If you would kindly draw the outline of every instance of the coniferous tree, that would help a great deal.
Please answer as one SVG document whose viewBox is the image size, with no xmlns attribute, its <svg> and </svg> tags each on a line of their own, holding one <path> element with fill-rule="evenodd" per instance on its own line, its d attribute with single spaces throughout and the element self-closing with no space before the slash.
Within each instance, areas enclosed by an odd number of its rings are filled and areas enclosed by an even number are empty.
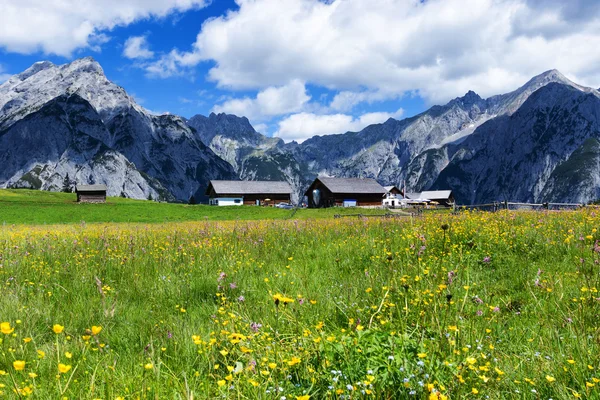
<svg viewBox="0 0 600 400">
<path fill-rule="evenodd" d="M 69 193 L 73 192 L 72 191 L 72 183 L 69 177 L 69 174 L 67 173 L 63 181 L 63 183 L 62 192 Z"/>
</svg>

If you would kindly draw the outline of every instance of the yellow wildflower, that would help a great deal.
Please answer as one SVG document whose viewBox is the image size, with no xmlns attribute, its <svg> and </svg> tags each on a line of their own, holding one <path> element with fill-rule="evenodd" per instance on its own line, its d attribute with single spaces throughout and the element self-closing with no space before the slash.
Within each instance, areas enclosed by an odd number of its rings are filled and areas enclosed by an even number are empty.
<svg viewBox="0 0 600 400">
<path fill-rule="evenodd" d="M 92 334 L 93 335 L 97 335 L 101 332 L 103 328 L 100 326 L 92 326 L 91 330 Z"/>
<path fill-rule="evenodd" d="M 19 371 L 24 370 L 26 362 L 22 360 L 15 360 L 13 363 L 13 368 L 17 371 Z"/>
<path fill-rule="evenodd" d="M 59 363 L 58 367 L 59 373 L 67 373 L 70 369 L 71 371 L 71 365 L 67 365 L 60 363 Z"/>
<path fill-rule="evenodd" d="M 0 324 L 0 332 L 6 335 L 11 334 L 14 330 L 13 326 L 12 328 L 10 322 L 3 322 L 1 323 Z"/>
</svg>

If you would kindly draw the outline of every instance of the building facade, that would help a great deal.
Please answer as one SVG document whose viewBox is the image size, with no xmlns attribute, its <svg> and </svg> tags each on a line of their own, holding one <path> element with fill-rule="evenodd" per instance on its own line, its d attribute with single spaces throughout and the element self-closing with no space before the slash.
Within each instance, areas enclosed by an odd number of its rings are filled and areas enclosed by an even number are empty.
<svg viewBox="0 0 600 400">
<path fill-rule="evenodd" d="M 205 193 L 209 198 L 209 204 L 219 206 L 263 205 L 273 206 L 278 203 L 290 203 L 293 191 L 290 185 L 284 181 L 231 181 L 211 180 Z"/>
<path fill-rule="evenodd" d="M 77 185 L 75 190 L 77 197 L 77 202 L 94 203 L 106 203 L 107 186 L 99 184 L 97 185 Z"/>
<path fill-rule="evenodd" d="M 387 191 L 374 179 L 366 178 L 339 178 L 319 177 L 313 182 L 305 193 L 308 199 L 308 206 L 312 208 L 339 207 L 381 207 L 383 198 Z"/>
</svg>

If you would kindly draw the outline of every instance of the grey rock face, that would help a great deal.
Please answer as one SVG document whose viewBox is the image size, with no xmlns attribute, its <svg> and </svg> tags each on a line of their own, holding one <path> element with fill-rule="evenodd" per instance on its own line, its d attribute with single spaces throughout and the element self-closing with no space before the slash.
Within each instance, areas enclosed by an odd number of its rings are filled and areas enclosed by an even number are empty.
<svg viewBox="0 0 600 400">
<path fill-rule="evenodd" d="M 141 107 L 120 87 L 107 80 L 99 64 L 89 57 L 59 67 L 47 62 L 37 63 L 21 74 L 12 77 L 0 86 L 0 138 L 3 142 L 0 148 L 0 160 L 5 162 L 0 173 L 0 187 L 35 187 L 40 189 L 57 190 L 57 182 L 62 183 L 67 175 L 78 183 L 107 183 L 109 195 L 121 195 L 134 198 L 149 198 L 173 201 L 187 201 L 192 195 L 198 200 L 203 200 L 205 187 L 210 179 L 231 179 L 235 174 L 233 168 L 202 143 L 182 118 L 170 115 L 153 115 Z"/>
<path fill-rule="evenodd" d="M 448 146 L 447 150 L 450 155 L 450 161 L 433 184 L 434 188 L 453 187 L 458 203 L 482 203 L 499 200 L 537 202 L 551 201 L 556 202 L 572 201 L 585 202 L 597 199 L 597 150 L 596 141 L 600 136 L 600 99 L 596 93 L 582 90 L 563 83 L 550 83 L 536 91 L 511 115 L 501 116 L 487 122 L 479 128 L 463 142 L 455 146 Z"/>
<path fill-rule="evenodd" d="M 285 178 L 300 194 L 317 175 L 345 177 L 371 177 L 386 185 L 400 185 L 405 182 L 410 192 L 435 188 L 455 190 L 459 204 L 509 199 L 516 201 L 569 200 L 588 201 L 596 199 L 598 186 L 593 179 L 583 179 L 581 172 L 567 179 L 564 171 L 572 169 L 574 164 L 582 168 L 579 163 L 567 162 L 572 153 L 582 145 L 587 138 L 594 137 L 595 118 L 600 111 L 594 103 L 599 91 L 575 84 L 554 69 L 535 77 L 513 92 L 484 99 L 471 91 L 443 106 L 435 106 L 420 115 L 400 121 L 391 119 L 382 124 L 372 125 L 359 132 L 314 137 L 302 143 L 272 143 L 252 129 L 245 119 L 231 120 L 226 129 L 217 133 L 207 122 L 218 117 L 194 117 L 189 123 L 195 127 L 201 140 L 233 166 L 241 179 Z M 576 159 L 592 157 L 590 144 Z M 574 98 L 588 100 L 576 108 Z M 595 163 L 591 161 L 583 163 L 587 172 Z M 575 104 L 559 103 L 568 99 Z M 220 115 L 221 119 L 237 117 Z"/>
</svg>

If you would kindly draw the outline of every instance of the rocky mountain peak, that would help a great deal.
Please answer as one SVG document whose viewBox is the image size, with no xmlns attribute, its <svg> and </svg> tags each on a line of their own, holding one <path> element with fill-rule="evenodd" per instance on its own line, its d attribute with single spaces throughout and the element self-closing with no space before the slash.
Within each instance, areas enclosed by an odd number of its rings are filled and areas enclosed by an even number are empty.
<svg viewBox="0 0 600 400">
<path fill-rule="evenodd" d="M 105 121 L 112 119 L 115 115 L 126 109 L 136 105 L 123 89 L 108 80 L 100 64 L 91 57 L 86 57 L 67 64 L 57 66 L 48 61 L 38 62 L 22 73 L 11 78 L 0 86 L 0 128 L 16 121 L 28 114 L 37 110 L 50 100 L 64 94 L 70 95 L 76 93 L 88 101 L 100 114 Z"/>
<path fill-rule="evenodd" d="M 23 72 L 15 76 L 16 79 L 23 81 L 36 74 L 41 71 L 51 68 L 56 67 L 53 63 L 49 61 L 41 61 L 35 63 L 29 68 Z"/>
<path fill-rule="evenodd" d="M 471 90 L 469 90 L 464 96 L 456 98 L 449 103 L 452 104 L 459 104 L 465 108 L 465 109 L 469 109 L 473 107 L 473 106 L 477 106 L 482 109 L 485 107 L 485 100 L 478 95 L 478 94 Z"/>
</svg>

